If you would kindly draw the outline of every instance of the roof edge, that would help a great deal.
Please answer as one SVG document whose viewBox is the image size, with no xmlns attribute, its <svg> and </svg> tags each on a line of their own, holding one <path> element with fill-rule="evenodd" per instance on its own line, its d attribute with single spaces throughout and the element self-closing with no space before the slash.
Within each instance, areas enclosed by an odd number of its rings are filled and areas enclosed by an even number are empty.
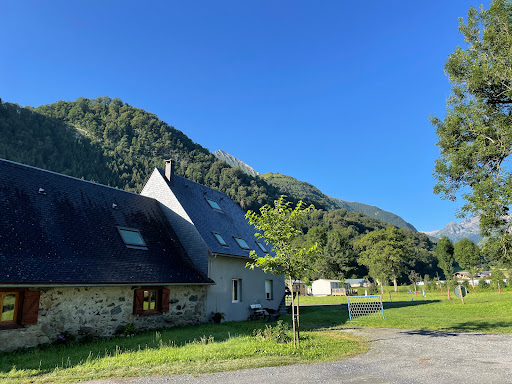
<svg viewBox="0 0 512 384">
<path fill-rule="evenodd" d="M 33 166 L 20 163 L 6 159 L 0 158 L 0 161 L 6 162 L 12 164 L 37 170 L 45 172 L 59 176 L 68 178 L 92 184 L 122 192 L 154 200 L 154 199 L 134 192 L 128 191 L 114 187 L 80 178 L 63 174 L 57 172 L 44 169 Z"/>
</svg>

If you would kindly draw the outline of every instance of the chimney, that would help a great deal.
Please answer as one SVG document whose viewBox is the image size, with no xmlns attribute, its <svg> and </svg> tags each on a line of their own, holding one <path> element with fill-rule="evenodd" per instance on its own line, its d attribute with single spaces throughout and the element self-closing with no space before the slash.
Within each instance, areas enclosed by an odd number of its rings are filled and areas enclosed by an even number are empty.
<svg viewBox="0 0 512 384">
<path fill-rule="evenodd" d="M 173 183 L 174 175 L 174 161 L 171 159 L 167 160 L 165 160 L 165 178 L 171 183 Z"/>
</svg>

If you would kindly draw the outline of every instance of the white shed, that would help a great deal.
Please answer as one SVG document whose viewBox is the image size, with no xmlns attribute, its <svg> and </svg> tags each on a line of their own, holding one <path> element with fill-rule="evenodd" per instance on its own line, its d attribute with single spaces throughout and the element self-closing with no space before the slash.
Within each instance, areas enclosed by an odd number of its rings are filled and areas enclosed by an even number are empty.
<svg viewBox="0 0 512 384">
<path fill-rule="evenodd" d="M 340 280 L 319 279 L 312 282 L 312 292 L 314 296 L 321 296 L 332 295 L 332 290 L 335 289 L 340 288 Z"/>
</svg>

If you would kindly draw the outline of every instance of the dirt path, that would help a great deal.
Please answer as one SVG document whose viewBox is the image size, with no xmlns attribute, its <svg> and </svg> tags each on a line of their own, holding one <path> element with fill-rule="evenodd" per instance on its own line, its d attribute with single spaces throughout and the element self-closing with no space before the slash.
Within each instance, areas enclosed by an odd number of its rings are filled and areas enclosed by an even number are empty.
<svg viewBox="0 0 512 384">
<path fill-rule="evenodd" d="M 368 353 L 337 362 L 306 365 L 298 365 L 252 369 L 201 375 L 195 377 L 188 375 L 160 378 L 145 378 L 125 380 L 119 379 L 111 382 L 127 382 L 139 384 L 184 383 L 221 383 L 226 384 L 263 383 L 356 383 L 360 384 L 401 383 L 462 383 L 466 384 L 477 383 L 512 383 L 512 335 L 497 335 L 432 331 L 363 328 L 343 331 L 353 333 L 367 339 L 372 349 Z"/>
</svg>

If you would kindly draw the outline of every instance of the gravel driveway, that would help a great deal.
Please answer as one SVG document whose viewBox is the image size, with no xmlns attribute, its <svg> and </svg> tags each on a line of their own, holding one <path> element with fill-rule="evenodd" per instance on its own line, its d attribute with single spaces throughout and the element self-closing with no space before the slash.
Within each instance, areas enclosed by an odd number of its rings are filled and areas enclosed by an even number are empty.
<svg viewBox="0 0 512 384">
<path fill-rule="evenodd" d="M 367 339 L 372 349 L 368 353 L 337 362 L 279 367 L 261 368 L 201 375 L 195 377 L 188 375 L 159 378 L 117 379 L 113 381 L 101 381 L 101 383 L 129 383 L 142 384 L 181 383 L 221 383 L 226 384 L 263 383 L 360 383 L 364 384 L 397 383 L 512 383 L 512 335 L 499 335 L 434 331 L 365 328 L 341 331 L 352 333 Z"/>
</svg>

